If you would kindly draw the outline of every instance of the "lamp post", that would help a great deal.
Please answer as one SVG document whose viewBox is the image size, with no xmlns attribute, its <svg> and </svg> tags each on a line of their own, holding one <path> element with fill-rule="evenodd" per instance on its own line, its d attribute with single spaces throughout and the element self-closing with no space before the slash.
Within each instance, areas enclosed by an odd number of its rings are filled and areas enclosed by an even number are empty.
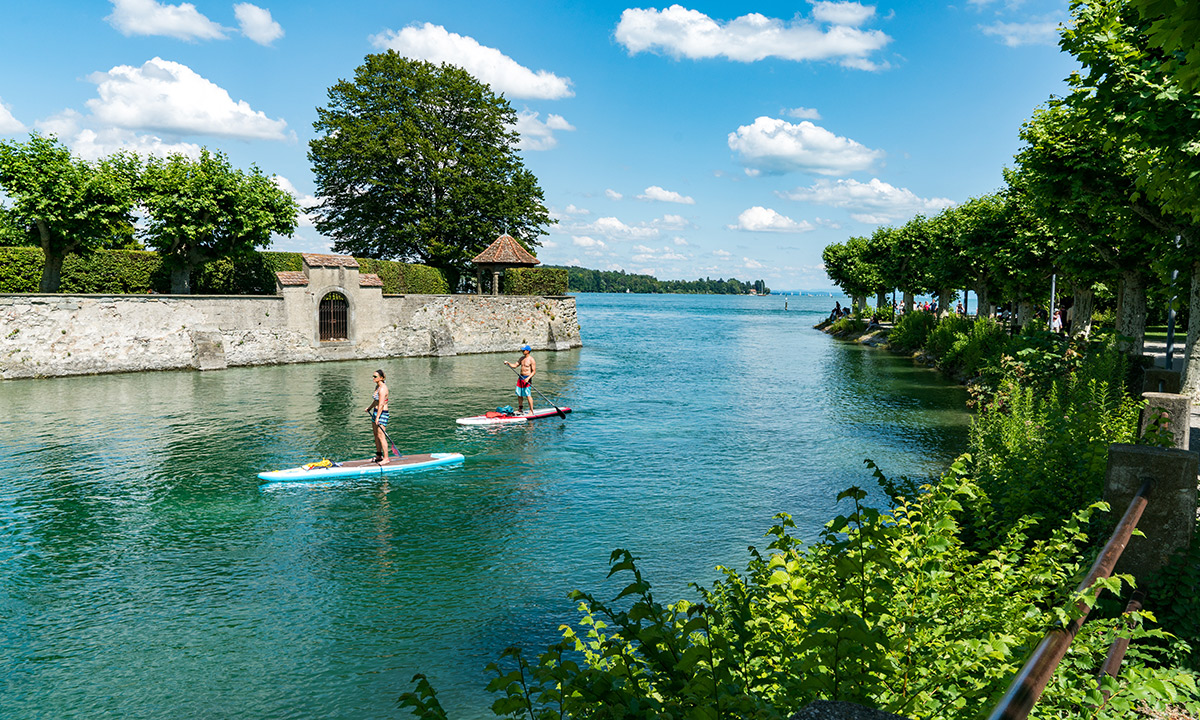
<svg viewBox="0 0 1200 720">
<path fill-rule="evenodd" d="M 1167 334 L 1165 356 L 1165 369 L 1172 371 L 1175 327 L 1175 312 L 1174 305 L 1177 295 L 1175 290 L 1178 271 L 1177 269 L 1171 271 L 1171 295 L 1169 300 Z M 1175 241 L 1177 249 L 1181 244 L 1181 236 L 1177 235 Z"/>
</svg>

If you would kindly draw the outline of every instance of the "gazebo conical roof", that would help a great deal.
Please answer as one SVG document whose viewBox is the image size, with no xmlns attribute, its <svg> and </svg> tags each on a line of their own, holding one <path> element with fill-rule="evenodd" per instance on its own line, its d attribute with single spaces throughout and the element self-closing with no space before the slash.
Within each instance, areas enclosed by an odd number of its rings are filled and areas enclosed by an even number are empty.
<svg viewBox="0 0 1200 720">
<path fill-rule="evenodd" d="M 474 263 L 482 265 L 529 266 L 540 264 L 540 261 L 519 244 L 514 238 L 507 234 L 503 234 L 494 241 L 482 252 L 472 259 Z"/>
</svg>

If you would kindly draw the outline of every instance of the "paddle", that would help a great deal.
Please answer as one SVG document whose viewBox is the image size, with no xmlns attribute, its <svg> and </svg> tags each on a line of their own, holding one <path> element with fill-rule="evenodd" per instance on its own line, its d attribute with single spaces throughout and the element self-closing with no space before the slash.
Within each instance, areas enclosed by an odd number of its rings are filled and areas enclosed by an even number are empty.
<svg viewBox="0 0 1200 720">
<path fill-rule="evenodd" d="M 542 399 L 553 406 L 558 416 L 564 419 L 566 418 L 566 414 L 530 382 L 527 384 L 542 397 Z M 518 371 L 506 362 L 506 366 L 516 374 L 520 379 L 521 375 Z M 531 406 L 531 412 L 532 410 L 532 404 Z"/>
</svg>

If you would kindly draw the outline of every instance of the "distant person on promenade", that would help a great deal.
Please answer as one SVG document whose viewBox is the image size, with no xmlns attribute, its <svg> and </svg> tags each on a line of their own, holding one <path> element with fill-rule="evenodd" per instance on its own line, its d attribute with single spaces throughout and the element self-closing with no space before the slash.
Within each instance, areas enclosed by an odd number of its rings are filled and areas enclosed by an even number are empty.
<svg viewBox="0 0 1200 720">
<path fill-rule="evenodd" d="M 963 304 L 960 302 L 956 304 L 956 314 L 961 315 L 966 315 L 965 310 Z"/>
<path fill-rule="evenodd" d="M 376 386 L 373 396 L 373 402 L 365 409 L 370 417 L 377 451 L 373 461 L 382 465 L 388 464 L 389 458 L 385 429 L 389 419 L 388 406 L 388 390 L 384 371 L 380 369 L 373 373 L 372 378 Z"/>
<path fill-rule="evenodd" d="M 841 310 L 840 301 L 835 301 L 835 306 L 831 313 L 829 318 L 831 322 L 841 318 Z"/>
<path fill-rule="evenodd" d="M 524 401 L 528 399 L 529 409 L 528 411 L 531 415 L 534 409 L 532 404 L 531 383 L 533 377 L 536 373 L 536 363 L 531 354 L 531 346 L 525 345 L 521 347 L 522 357 L 515 363 L 505 361 L 506 365 L 518 371 L 518 377 L 515 392 L 518 402 L 517 413 L 521 414 Z"/>
<path fill-rule="evenodd" d="M 1061 333 L 1063 329 L 1063 323 L 1060 309 L 1056 309 L 1051 320 L 1050 327 L 1051 331 L 1057 333 Z"/>
</svg>

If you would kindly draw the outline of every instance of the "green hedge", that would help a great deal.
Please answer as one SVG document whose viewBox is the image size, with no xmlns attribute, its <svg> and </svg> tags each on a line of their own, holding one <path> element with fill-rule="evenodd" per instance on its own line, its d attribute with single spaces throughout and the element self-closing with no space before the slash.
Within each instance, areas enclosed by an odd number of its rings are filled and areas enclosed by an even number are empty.
<svg viewBox="0 0 1200 720">
<path fill-rule="evenodd" d="M 59 293 L 129 294 L 168 293 L 170 289 L 170 272 L 163 266 L 158 253 L 120 250 L 116 251 L 97 251 L 86 256 L 68 255 L 63 264 Z M 226 258 L 210 261 L 192 274 L 194 294 L 223 295 L 275 295 L 275 273 L 279 271 L 299 271 L 303 268 L 301 254 L 290 252 L 257 252 L 236 259 Z M 450 291 L 442 272 L 428 266 L 359 258 L 360 271 L 376 273 L 383 279 L 385 293 L 445 294 Z M 41 249 L 34 247 L 0 247 L 0 293 L 34 293 L 38 290 L 44 259 Z"/>
<path fill-rule="evenodd" d="M 513 268 L 505 271 L 502 282 L 502 294 L 519 295 L 553 296 L 566 294 L 568 290 L 568 270 L 564 268 Z"/>
<path fill-rule="evenodd" d="M 425 265 L 404 263 L 393 261 L 362 258 L 357 258 L 360 268 L 360 272 L 377 274 L 383 282 L 383 292 L 387 294 L 449 294 L 449 286 L 441 271 Z"/>
</svg>

